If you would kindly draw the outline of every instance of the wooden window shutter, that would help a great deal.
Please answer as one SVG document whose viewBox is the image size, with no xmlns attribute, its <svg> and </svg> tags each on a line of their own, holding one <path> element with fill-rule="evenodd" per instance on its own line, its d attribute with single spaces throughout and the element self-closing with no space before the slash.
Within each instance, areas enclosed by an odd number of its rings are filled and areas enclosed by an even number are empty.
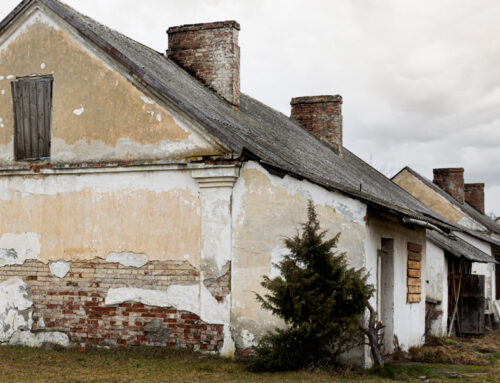
<svg viewBox="0 0 500 383">
<path fill-rule="evenodd" d="M 11 83 L 14 109 L 14 147 L 16 160 L 33 161 L 50 158 L 50 152 L 53 80 L 52 76 L 45 76 L 43 77 L 30 77 L 17 79 Z"/>
<path fill-rule="evenodd" d="M 418 244 L 408 242 L 408 253 L 407 276 L 407 303 L 417 303 L 421 302 L 422 284 L 422 246 Z"/>
</svg>

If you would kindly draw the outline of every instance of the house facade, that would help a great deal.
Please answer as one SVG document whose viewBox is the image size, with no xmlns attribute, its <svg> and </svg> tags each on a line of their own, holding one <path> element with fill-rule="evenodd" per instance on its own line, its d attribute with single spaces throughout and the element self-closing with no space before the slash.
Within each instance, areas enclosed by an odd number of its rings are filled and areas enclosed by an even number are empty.
<svg viewBox="0 0 500 383">
<path fill-rule="evenodd" d="M 433 183 L 410 168 L 403 168 L 392 180 L 399 185 L 427 206 L 453 223 L 461 229 L 453 232 L 456 237 L 454 248 L 461 247 L 469 265 L 465 267 L 466 274 L 484 276 L 484 315 L 486 315 L 486 324 L 491 326 L 493 322 L 498 321 L 499 316 L 497 299 L 500 295 L 500 286 L 498 276 L 500 269 L 495 262 L 498 258 L 500 247 L 500 226 L 484 214 L 484 184 L 470 184 L 464 183 L 464 169 L 458 168 L 434 169 Z M 452 305 L 448 305 L 448 292 L 444 285 L 451 285 L 451 278 L 448 274 L 448 280 L 440 284 L 438 279 L 432 279 L 428 285 L 435 285 L 427 291 L 435 290 L 434 295 L 427 297 L 445 302 L 444 306 L 439 306 L 439 310 L 445 313 L 444 317 L 451 317 Z M 434 236 L 428 236 L 428 245 L 432 243 L 433 264 L 449 263 L 444 254 L 450 252 L 450 245 L 445 239 Z M 435 333 L 440 336 L 445 332 L 443 327 L 435 324 Z M 451 270 L 448 264 L 443 270 Z"/>
<path fill-rule="evenodd" d="M 93 344 L 104 346 L 139 345 L 186 348 L 225 355 L 244 354 L 268 331 L 283 324 L 261 308 L 255 299 L 263 275 L 276 276 L 274 265 L 286 252 L 282 238 L 293 235 L 305 220 L 308 200 L 314 202 L 322 228 L 332 236 L 341 232 L 338 251 L 345 251 L 352 267 L 365 268 L 378 292 L 372 300 L 386 326 L 386 352 L 391 352 L 396 340 L 403 349 L 423 343 L 425 330 L 426 228 L 430 225 L 449 232 L 455 227 L 342 146 L 341 96 L 300 97 L 292 100 L 292 119 L 239 92 L 239 25 L 232 21 L 169 28 L 169 48 L 166 54 L 156 52 L 117 33 L 55 0 L 25 0 L 0 25 L 0 344 L 40 345 L 48 342 L 67 346 Z M 361 364 L 370 365 L 368 349 L 360 348 L 349 357 Z"/>
</svg>

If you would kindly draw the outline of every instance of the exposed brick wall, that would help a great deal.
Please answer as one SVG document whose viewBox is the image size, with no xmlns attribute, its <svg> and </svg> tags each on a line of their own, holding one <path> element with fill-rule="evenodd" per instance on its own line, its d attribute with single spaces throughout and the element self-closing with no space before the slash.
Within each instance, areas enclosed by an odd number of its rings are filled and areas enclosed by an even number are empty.
<svg viewBox="0 0 500 383">
<path fill-rule="evenodd" d="M 318 96 L 293 98 L 291 102 L 291 117 L 308 130 L 315 134 L 319 138 L 330 145 L 337 154 L 341 154 L 343 143 L 342 101 L 342 96 Z"/>
<path fill-rule="evenodd" d="M 459 202 L 462 203 L 464 202 L 464 168 L 442 168 L 433 170 L 434 178 L 433 182 Z"/>
<path fill-rule="evenodd" d="M 181 66 L 232 104 L 239 106 L 240 102 L 240 49 L 238 45 L 238 35 L 240 27 L 236 21 L 225 21 L 202 24 L 187 25 L 169 28 L 168 33 L 169 47 L 167 53 L 168 57 Z"/>
<path fill-rule="evenodd" d="M 30 286 L 33 303 L 33 331 L 56 331 L 66 333 L 72 342 L 79 343 L 115 346 L 120 345 L 136 345 L 178 347 L 195 350 L 218 351 L 223 345 L 223 326 L 219 324 L 209 324 L 204 322 L 195 314 L 170 308 L 156 307 L 130 302 L 109 306 L 104 303 L 109 288 L 130 287 L 149 289 L 163 289 L 172 284 L 199 284 L 199 272 L 187 262 L 168 261 L 164 262 L 151 262 L 139 269 L 127 267 L 114 263 L 108 263 L 103 260 L 97 259 L 92 261 L 71 262 L 71 270 L 62 280 L 56 277 L 49 271 L 49 266 L 37 261 L 28 261 L 23 265 L 5 266 L 0 269 L 0 281 L 12 277 L 21 277 Z"/>
<path fill-rule="evenodd" d="M 484 214 L 485 212 L 485 204 L 484 183 L 470 183 L 464 185 L 464 197 L 466 202 L 472 206 L 481 213 Z"/>
</svg>

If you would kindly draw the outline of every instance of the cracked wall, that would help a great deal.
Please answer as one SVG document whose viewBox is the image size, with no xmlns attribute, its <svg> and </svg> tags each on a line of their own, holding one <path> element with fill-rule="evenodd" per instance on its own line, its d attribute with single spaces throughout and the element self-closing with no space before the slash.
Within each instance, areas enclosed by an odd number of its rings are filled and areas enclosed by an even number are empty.
<svg viewBox="0 0 500 383">
<path fill-rule="evenodd" d="M 43 262 L 70 261 L 81 259 L 92 259 L 96 257 L 115 259 L 141 255 L 142 260 L 187 260 L 199 268 L 201 219 L 198 186 L 188 173 L 173 171 L 163 172 L 115 173 L 45 176 L 18 176 L 0 177 L 0 209 L 2 217 L 0 221 L 0 265 L 8 263 L 22 263 L 27 259 L 37 259 Z"/>
<path fill-rule="evenodd" d="M 273 267 L 273 263 L 279 262 L 286 250 L 283 241 L 284 237 L 295 235 L 301 224 L 307 220 L 307 200 L 312 199 L 316 208 L 322 229 L 329 231 L 329 237 L 341 232 L 338 251 L 346 251 L 351 264 L 362 268 L 365 264 L 365 247 L 366 229 L 365 224 L 366 206 L 360 202 L 344 196 L 339 193 L 331 192 L 306 181 L 299 181 L 288 176 L 281 178 L 271 175 L 259 165 L 253 162 L 249 162 L 244 165 L 234 189 L 232 209 L 233 215 L 232 317 L 231 324 L 234 339 L 241 353 L 256 343 L 267 331 L 283 324 L 269 312 L 262 310 L 255 298 L 255 292 L 264 293 L 260 284 L 263 275 L 276 275 L 277 270 Z"/>
<path fill-rule="evenodd" d="M 13 143 L 14 120 L 10 83 L 15 77 L 52 74 L 54 83 L 51 162 L 69 162 L 179 158 L 217 154 L 222 151 L 197 132 L 198 128 L 157 102 L 135 86 L 131 80 L 121 75 L 102 53 L 93 48 L 56 17 L 42 9 L 32 8 L 30 15 L 22 18 L 0 37 L 0 164 L 13 164 Z"/>
<path fill-rule="evenodd" d="M 73 344 L 94 344 L 108 346 L 128 345 L 133 346 L 141 345 L 180 348 L 204 351 L 218 351 L 223 346 L 223 323 L 217 323 L 217 318 L 200 318 L 200 290 L 199 271 L 186 261 L 151 261 L 139 268 L 126 266 L 97 258 L 90 261 L 76 261 L 69 263 L 70 269 L 63 278 L 55 275 L 48 265 L 35 260 L 26 261 L 23 265 L 10 265 L 0 268 L 0 343 L 20 344 L 31 346 L 39 346 L 44 343 Z"/>
</svg>

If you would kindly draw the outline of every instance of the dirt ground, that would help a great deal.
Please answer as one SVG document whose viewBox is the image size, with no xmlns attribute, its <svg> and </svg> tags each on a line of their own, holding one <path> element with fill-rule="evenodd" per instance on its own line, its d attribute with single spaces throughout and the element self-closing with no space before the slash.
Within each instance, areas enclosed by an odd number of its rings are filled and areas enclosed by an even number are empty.
<svg viewBox="0 0 500 383">
<path fill-rule="evenodd" d="M 447 340 L 433 339 L 429 346 L 411 350 L 409 354 L 399 355 L 383 369 L 373 369 L 369 371 L 358 371 L 350 369 L 339 371 L 304 371 L 285 373 L 263 374 L 255 374 L 246 371 L 244 364 L 215 357 L 184 352 L 158 349 L 88 349 L 82 352 L 74 349 L 33 349 L 17 347 L 0 347 L 0 382 L 135 382 L 245 382 L 384 382 L 407 381 L 434 382 L 500 382 L 500 332 L 495 332 L 481 338 L 462 340 L 453 339 Z"/>
</svg>

